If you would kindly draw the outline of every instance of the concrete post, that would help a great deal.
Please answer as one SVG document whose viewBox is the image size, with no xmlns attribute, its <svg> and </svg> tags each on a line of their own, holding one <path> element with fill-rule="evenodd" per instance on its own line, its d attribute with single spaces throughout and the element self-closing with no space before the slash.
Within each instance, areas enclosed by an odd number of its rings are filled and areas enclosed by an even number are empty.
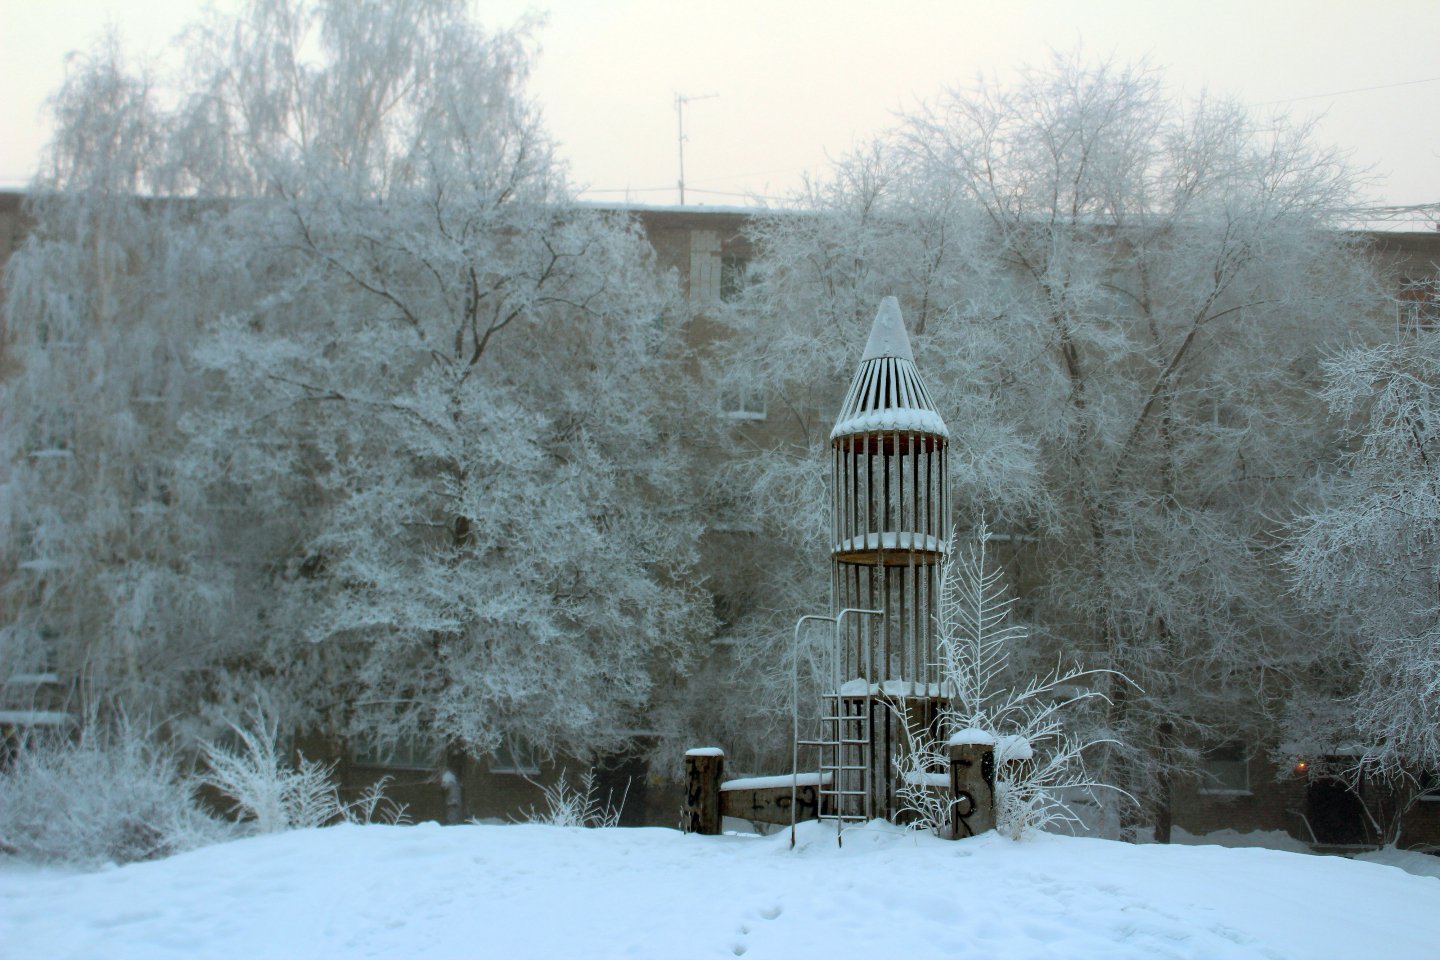
<svg viewBox="0 0 1440 960">
<path fill-rule="evenodd" d="M 950 742 L 948 748 L 951 796 L 954 800 L 949 837 L 956 839 L 972 836 L 994 829 L 996 824 L 994 790 L 994 743 L 970 742 Z"/>
<path fill-rule="evenodd" d="M 689 749 L 685 756 L 685 778 L 686 800 L 681 812 L 680 829 L 684 832 L 705 835 L 720 835 L 722 823 L 720 787 L 723 780 L 724 752 L 718 746 Z"/>
</svg>

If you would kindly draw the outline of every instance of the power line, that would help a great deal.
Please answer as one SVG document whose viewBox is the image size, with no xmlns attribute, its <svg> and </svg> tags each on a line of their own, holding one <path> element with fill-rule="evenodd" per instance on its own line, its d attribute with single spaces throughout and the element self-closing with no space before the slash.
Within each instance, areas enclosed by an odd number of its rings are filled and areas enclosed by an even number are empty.
<svg viewBox="0 0 1440 960">
<path fill-rule="evenodd" d="M 670 191 L 676 188 L 669 186 L 663 187 L 637 187 L 615 188 L 596 188 L 586 187 L 577 192 L 584 193 L 637 193 Z"/>
<path fill-rule="evenodd" d="M 1263 106 L 1297 102 L 1309 100 L 1343 96 L 1353 94 L 1435 82 L 1440 81 L 1440 76 L 1435 77 L 1356 88 L 1326 93 L 1322 93 L 1262 102 L 1254 105 Z"/>
</svg>

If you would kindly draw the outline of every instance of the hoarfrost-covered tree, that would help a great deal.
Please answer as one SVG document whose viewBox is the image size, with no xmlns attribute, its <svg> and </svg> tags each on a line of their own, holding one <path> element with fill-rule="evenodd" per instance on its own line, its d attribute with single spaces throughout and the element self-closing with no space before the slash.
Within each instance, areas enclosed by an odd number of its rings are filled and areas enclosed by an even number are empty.
<svg viewBox="0 0 1440 960">
<path fill-rule="evenodd" d="M 181 477 L 177 465 L 184 447 L 176 423 L 200 395 L 186 363 L 199 332 L 188 304 L 204 298 L 196 267 L 207 242 L 197 234 L 194 210 L 183 205 L 157 206 L 150 198 L 162 152 L 164 126 L 147 79 L 127 71 L 112 41 L 77 62 L 53 106 L 58 125 L 48 168 L 36 184 L 27 207 L 34 225 L 6 271 L 7 350 L 14 364 L 0 384 L 0 477 L 6 477 L 0 522 L 0 676 L 57 671 L 82 679 L 82 689 L 96 700 L 119 698 L 138 709 L 165 708 L 233 649 L 228 631 L 230 575 L 215 538 L 210 507 Z"/>
<path fill-rule="evenodd" d="M 1346 696 L 1342 725 L 1335 730 L 1292 730 L 1296 739 L 1330 736 L 1339 740 L 1358 736 L 1366 748 L 1364 763 L 1373 770 L 1390 776 L 1440 768 L 1440 469 L 1440 442 L 1440 333 L 1425 329 L 1404 331 L 1399 338 L 1378 345 L 1346 349 L 1327 361 L 1323 399 L 1342 426 L 1345 453 L 1334 471 L 1321 479 L 1322 500 L 1315 510 L 1299 518 L 1292 532 L 1293 551 L 1288 556 L 1299 593 L 1327 617 L 1337 656 L 1348 672 L 1337 679 L 1336 690 Z"/>
<path fill-rule="evenodd" d="M 1179 105 L 1153 70 L 1057 59 L 1007 88 L 991 83 L 949 92 L 837 166 L 801 198 L 815 215 L 762 218 L 753 237 L 764 254 L 743 299 L 728 316 L 751 355 L 716 372 L 719 379 L 751 376 L 804 425 L 812 457 L 824 443 L 838 394 L 815 391 L 816 383 L 841 385 L 874 303 L 888 293 L 901 297 L 926 378 L 955 437 L 952 480 L 960 525 L 983 514 L 993 519 L 1035 634 L 1030 656 L 1061 645 L 1091 666 L 1133 679 L 1106 691 L 1112 704 L 1101 737 L 1124 742 L 1095 773 L 1147 802 L 1165 835 L 1168 775 L 1186 764 L 1185 742 L 1198 734 L 1238 735 L 1241 716 L 1263 717 L 1284 690 L 1283 677 L 1308 660 L 1272 549 L 1275 518 L 1285 516 L 1325 438 L 1305 388 L 1325 345 L 1349 336 L 1374 301 L 1374 283 L 1355 243 L 1328 227 L 1328 211 L 1348 198 L 1352 180 L 1337 158 L 1315 147 L 1307 126 L 1258 120 L 1234 104 L 1210 98 Z M 732 471 L 735 487 L 779 508 L 765 520 L 777 535 L 816 545 L 824 539 L 822 524 L 795 532 L 777 460 L 757 458 Z"/>
<path fill-rule="evenodd" d="M 106 193 L 138 220 L 125 239 L 153 237 L 174 255 L 181 277 L 155 274 L 162 259 L 132 248 L 109 272 L 138 295 L 116 309 L 141 337 L 182 329 L 170 356 L 187 390 L 162 419 L 135 412 L 135 391 L 113 390 L 115 414 L 154 432 L 135 441 L 134 460 L 173 472 L 168 495 L 200 506 L 171 522 L 189 541 L 163 544 L 163 559 L 191 571 L 201 556 L 214 562 L 178 600 L 192 607 L 214 596 L 223 615 L 211 634 L 169 627 L 176 615 L 139 616 L 169 652 L 207 651 L 206 670 L 183 685 L 191 703 L 244 704 L 262 684 L 286 722 L 387 743 L 415 735 L 483 754 L 511 736 L 578 755 L 619 745 L 647 706 L 656 677 L 685 670 L 693 641 L 709 627 L 708 604 L 689 576 L 701 524 L 685 495 L 690 462 L 676 439 L 688 400 L 677 372 L 684 359 L 668 289 L 638 228 L 622 217 L 576 207 L 524 85 L 532 47 L 527 28 L 485 34 L 453 0 L 342 4 L 259 0 L 234 19 L 192 33 L 192 66 L 168 113 L 147 104 L 143 127 L 164 131 L 127 159 L 136 176 Z M 77 385 L 92 372 L 33 333 L 14 390 L 31 390 L 5 431 L 23 465 L 33 424 L 45 420 L 37 374 L 56 368 Z M 88 275 L 52 270 L 49 281 L 9 301 L 11 329 L 42 330 L 46 312 L 100 294 Z M 47 499 L 64 500 L 79 531 L 99 530 L 115 512 L 36 480 L 14 503 L 22 516 Z M 115 642 L 109 631 L 79 623 L 63 640 L 106 649 Z M 83 104 L 85 117 L 111 115 L 88 89 L 71 84 L 58 102 Z M 56 149 L 87 170 L 95 164 L 78 150 L 63 111 Z M 46 269 L 37 241 L 18 253 L 12 277 Z M 99 431 L 89 443 L 97 462 L 111 463 L 120 433 Z M 58 199 L 92 217 L 100 207 L 56 182 Z M 11 577 L 23 621 L 43 596 Z M 132 357 L 126 375 L 155 376 L 153 363 Z M 107 491 L 125 485 L 87 470 L 87 482 Z M 162 191 L 200 198 L 159 202 L 136 195 Z M 32 553 L 49 539 L 16 525 Z M 66 607 L 93 617 L 96 607 L 79 595 Z M 90 316 L 74 323 L 92 337 Z"/>
</svg>

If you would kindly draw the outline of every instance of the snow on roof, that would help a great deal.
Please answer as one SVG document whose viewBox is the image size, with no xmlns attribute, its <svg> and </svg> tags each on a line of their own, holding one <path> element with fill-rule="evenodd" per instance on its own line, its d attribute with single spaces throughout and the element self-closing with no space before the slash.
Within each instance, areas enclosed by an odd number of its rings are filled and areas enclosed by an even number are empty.
<svg viewBox="0 0 1440 960">
<path fill-rule="evenodd" d="M 918 373 L 897 300 L 886 296 L 878 309 L 865 350 L 831 434 L 831 440 L 848 435 L 889 431 L 922 433 L 948 438 L 948 431 Z"/>
<path fill-rule="evenodd" d="M 930 433 L 948 437 L 948 429 L 939 415 L 933 411 L 908 408 L 886 408 L 838 422 L 832 430 L 832 437 L 854 434 L 897 431 L 903 432 Z"/>
</svg>

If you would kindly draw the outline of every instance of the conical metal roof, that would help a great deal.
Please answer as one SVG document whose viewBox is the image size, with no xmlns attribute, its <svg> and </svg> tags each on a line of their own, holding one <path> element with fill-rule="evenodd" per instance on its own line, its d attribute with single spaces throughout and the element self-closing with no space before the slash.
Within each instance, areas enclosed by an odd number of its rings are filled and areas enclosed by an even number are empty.
<svg viewBox="0 0 1440 960">
<path fill-rule="evenodd" d="M 883 299 L 877 312 L 865 350 L 831 434 L 832 440 L 842 436 L 887 431 L 906 431 L 930 434 L 948 438 L 948 431 L 918 373 L 897 300 L 890 296 Z"/>
<path fill-rule="evenodd" d="M 915 362 L 897 299 L 893 296 L 887 296 L 882 300 L 873 323 L 871 332 L 861 362 L 888 356 Z"/>
</svg>

